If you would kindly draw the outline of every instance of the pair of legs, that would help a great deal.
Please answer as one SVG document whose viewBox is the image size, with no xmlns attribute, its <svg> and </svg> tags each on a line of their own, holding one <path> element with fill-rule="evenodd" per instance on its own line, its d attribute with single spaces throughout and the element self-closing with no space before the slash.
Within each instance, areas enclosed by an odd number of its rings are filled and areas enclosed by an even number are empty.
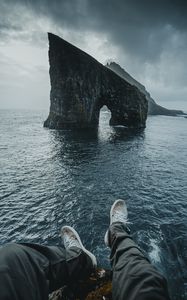
<svg viewBox="0 0 187 300">
<path fill-rule="evenodd" d="M 64 247 L 50 247 L 34 244 L 8 244 L 0 249 L 0 300 L 47 300 L 49 293 L 65 285 L 69 286 L 78 281 L 88 277 L 96 267 L 96 259 L 94 255 L 85 249 L 76 231 L 72 227 L 64 226 L 61 231 Z M 105 244 L 111 248 L 111 254 L 110 258 L 113 274 L 112 283 L 113 295 L 113 299 L 142 300 L 164 300 L 169 299 L 166 280 L 163 277 L 150 263 L 144 256 L 132 239 L 127 228 L 127 209 L 124 200 L 116 200 L 112 207 L 110 214 L 110 226 L 105 236 Z"/>
</svg>

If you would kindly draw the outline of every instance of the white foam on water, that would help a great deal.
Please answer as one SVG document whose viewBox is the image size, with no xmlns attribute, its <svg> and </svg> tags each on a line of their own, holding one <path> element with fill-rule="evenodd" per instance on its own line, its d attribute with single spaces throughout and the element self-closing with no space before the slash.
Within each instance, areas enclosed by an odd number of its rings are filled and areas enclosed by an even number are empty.
<svg viewBox="0 0 187 300">
<path fill-rule="evenodd" d="M 113 127 L 118 128 L 129 128 L 127 126 L 123 125 L 113 125 Z"/>
<path fill-rule="evenodd" d="M 160 249 L 158 245 L 156 240 L 154 239 L 150 239 L 150 245 L 152 249 L 151 250 L 149 254 L 151 260 L 157 263 L 160 262 Z"/>
</svg>

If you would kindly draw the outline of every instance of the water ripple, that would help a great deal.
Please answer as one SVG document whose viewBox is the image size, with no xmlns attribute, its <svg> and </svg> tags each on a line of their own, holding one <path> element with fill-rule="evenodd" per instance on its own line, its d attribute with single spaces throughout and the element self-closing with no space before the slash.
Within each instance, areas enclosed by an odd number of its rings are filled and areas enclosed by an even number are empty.
<svg viewBox="0 0 187 300">
<path fill-rule="evenodd" d="M 109 267 L 109 250 L 104 246 L 103 238 L 109 223 L 109 214 L 110 206 L 117 197 L 126 199 L 129 211 L 129 217 L 132 222 L 131 229 L 134 238 L 150 259 L 168 279 L 169 285 L 173 300 L 185 299 L 187 295 L 187 273 L 186 269 L 187 261 L 187 175 L 186 171 L 187 163 L 186 153 L 187 143 L 186 119 L 182 118 L 158 117 L 149 117 L 145 131 L 129 131 L 123 128 L 112 128 L 108 126 L 109 113 L 101 113 L 100 128 L 95 131 L 88 130 L 74 131 L 59 131 L 43 129 L 42 125 L 47 113 L 35 111 L 0 111 L 0 210 L 0 244 L 12 241 L 20 241 L 37 242 L 53 245 L 60 243 L 59 232 L 61 225 L 68 224 L 75 227 L 79 232 L 86 246 L 97 255 L 99 263 Z"/>
</svg>

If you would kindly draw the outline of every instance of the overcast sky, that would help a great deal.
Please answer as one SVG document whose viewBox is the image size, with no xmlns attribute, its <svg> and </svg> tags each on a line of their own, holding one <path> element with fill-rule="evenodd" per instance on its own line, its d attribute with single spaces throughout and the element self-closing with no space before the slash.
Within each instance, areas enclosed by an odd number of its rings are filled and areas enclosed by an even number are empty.
<svg viewBox="0 0 187 300">
<path fill-rule="evenodd" d="M 158 103 L 164 104 L 167 100 L 169 107 L 184 108 L 178 103 L 182 100 L 187 102 L 187 0 L 33 0 L 0 0 L 0 108 L 49 108 L 49 97 L 50 87 L 48 71 L 48 50 L 47 31 L 59 35 L 82 49 L 104 64 L 109 60 L 113 60 L 117 62 L 127 71 L 144 85 Z M 171 105 L 168 101 L 173 100 Z"/>
</svg>

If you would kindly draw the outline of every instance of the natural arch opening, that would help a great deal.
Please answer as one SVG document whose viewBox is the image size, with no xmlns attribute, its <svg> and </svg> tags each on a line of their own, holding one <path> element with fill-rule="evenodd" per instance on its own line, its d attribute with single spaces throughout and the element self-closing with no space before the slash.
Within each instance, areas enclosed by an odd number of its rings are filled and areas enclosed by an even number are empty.
<svg viewBox="0 0 187 300">
<path fill-rule="evenodd" d="M 111 112 L 109 108 L 105 105 L 103 105 L 100 110 L 99 115 L 99 126 L 110 126 L 111 114 Z"/>
<path fill-rule="evenodd" d="M 84 52 L 54 34 L 49 33 L 49 55 L 50 71 L 51 87 L 50 100 L 51 102 L 49 115 L 43 126 L 55 129 L 78 128 L 97 128 L 99 121 L 99 116 L 100 108 L 106 103 L 111 112 L 112 117 L 109 124 L 113 126 L 120 125 L 135 128 L 140 128 L 145 127 L 147 112 L 147 101 L 145 97 L 135 86 L 131 85 L 119 76 L 101 64 Z"/>
</svg>

